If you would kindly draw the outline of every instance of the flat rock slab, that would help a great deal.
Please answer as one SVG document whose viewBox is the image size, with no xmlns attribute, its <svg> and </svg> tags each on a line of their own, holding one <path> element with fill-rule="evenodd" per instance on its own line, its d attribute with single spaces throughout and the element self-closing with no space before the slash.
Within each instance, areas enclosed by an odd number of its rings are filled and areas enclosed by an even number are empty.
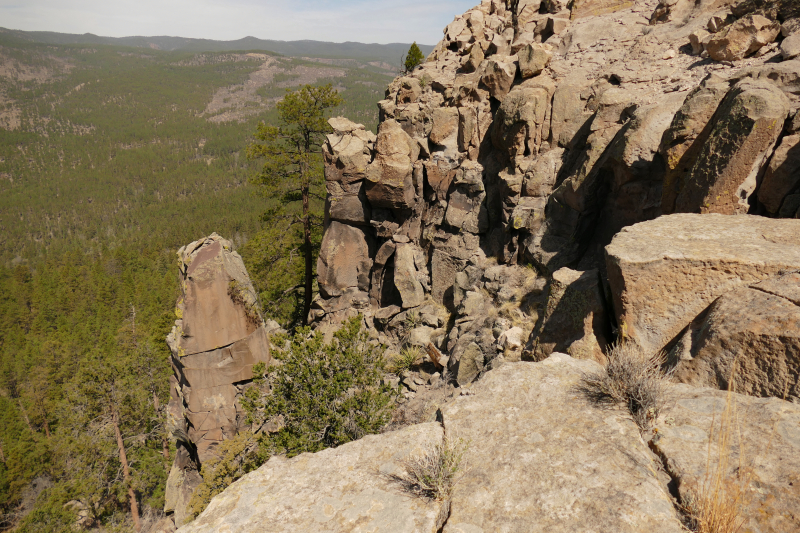
<svg viewBox="0 0 800 533">
<path fill-rule="evenodd" d="M 583 373 L 600 370 L 599 364 L 557 353 L 540 363 L 510 363 L 488 373 L 464 394 L 442 409 L 446 435 L 467 439 L 470 443 L 465 476 L 456 486 L 451 503 L 451 513 L 443 533 L 546 532 L 678 532 L 682 530 L 665 484 L 658 478 L 656 465 L 631 418 L 622 410 L 604 410 L 590 404 L 576 389 Z"/>
<path fill-rule="evenodd" d="M 180 533 L 236 533 L 361 532 L 435 533 L 442 504 L 406 494 L 389 476 L 402 474 L 402 461 L 410 455 L 420 455 L 425 444 L 442 441 L 442 429 L 439 423 L 427 423 L 380 435 L 367 436 L 360 440 L 314 454 L 303 454 L 291 459 L 273 458 L 260 468 L 239 480 L 214 499 L 206 510 L 193 522 L 181 528 Z"/>
<path fill-rule="evenodd" d="M 745 522 L 741 532 L 780 533 L 800 531 L 800 413 L 800 405 L 773 398 L 757 398 L 736 394 L 730 395 L 731 415 L 725 416 L 728 392 L 677 384 L 669 389 L 667 406 L 659 417 L 656 436 L 652 440 L 653 449 L 661 455 L 671 476 L 677 481 L 677 490 L 684 500 L 691 491 L 697 492 L 705 484 L 711 484 L 718 469 L 720 452 L 728 452 L 727 467 L 722 473 L 728 480 L 745 482 L 743 518 Z M 719 435 L 722 424 L 730 429 L 730 447 L 719 447 Z M 737 472 L 742 472 L 742 478 L 735 477 Z M 723 420 L 730 420 L 730 424 L 723 424 Z"/>
<path fill-rule="evenodd" d="M 675 214 L 623 228 L 606 248 L 608 276 L 621 335 L 640 345 L 646 352 L 655 353 L 669 343 L 718 297 L 730 291 L 766 279 L 782 272 L 800 270 L 800 219 L 771 219 L 748 215 L 729 216 L 716 214 Z"/>
</svg>

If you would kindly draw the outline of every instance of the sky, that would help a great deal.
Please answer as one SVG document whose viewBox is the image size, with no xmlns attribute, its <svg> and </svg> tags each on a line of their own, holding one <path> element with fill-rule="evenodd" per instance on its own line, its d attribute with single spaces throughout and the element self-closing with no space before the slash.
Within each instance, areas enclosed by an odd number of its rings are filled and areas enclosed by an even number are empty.
<svg viewBox="0 0 800 533">
<path fill-rule="evenodd" d="M 233 40 L 248 36 L 264 39 L 287 40 L 353 41 L 370 43 L 413 42 L 432 45 L 441 40 L 443 28 L 457 15 L 479 4 L 481 0 L 0 0 L 0 26 L 12 29 L 82 34 L 89 33 L 110 37 L 163 35 L 221 40 Z"/>
</svg>

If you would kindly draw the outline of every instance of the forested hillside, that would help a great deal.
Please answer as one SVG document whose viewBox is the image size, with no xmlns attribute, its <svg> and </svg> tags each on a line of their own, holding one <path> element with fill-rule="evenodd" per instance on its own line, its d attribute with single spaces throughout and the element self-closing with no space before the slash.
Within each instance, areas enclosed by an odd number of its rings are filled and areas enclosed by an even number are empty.
<svg viewBox="0 0 800 533">
<path fill-rule="evenodd" d="M 268 207 L 249 181 L 259 167 L 244 154 L 259 121 L 275 121 L 274 105 L 288 89 L 305 84 L 331 84 L 340 91 L 345 103 L 335 111 L 374 130 L 378 119 L 376 104 L 393 74 L 369 57 L 329 59 L 292 58 L 261 51 L 202 52 L 166 51 L 95 44 L 51 44 L 31 42 L 14 32 L 0 31 L 0 447 L 0 530 L 22 521 L 22 531 L 67 531 L 78 517 L 120 532 L 131 529 L 120 452 L 121 439 L 145 519 L 163 507 L 164 485 L 172 452 L 162 423 L 168 395 L 168 350 L 163 341 L 175 318 L 173 307 L 178 290 L 175 274 L 175 251 L 182 245 L 215 231 L 234 241 L 248 262 L 254 260 L 246 245 L 263 228 L 259 216 Z"/>
</svg>

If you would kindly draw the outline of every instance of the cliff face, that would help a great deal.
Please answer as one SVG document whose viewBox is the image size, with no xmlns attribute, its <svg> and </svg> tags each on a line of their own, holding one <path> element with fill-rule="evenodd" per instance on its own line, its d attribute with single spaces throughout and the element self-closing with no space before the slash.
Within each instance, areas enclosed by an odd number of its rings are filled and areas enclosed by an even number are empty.
<svg viewBox="0 0 800 533">
<path fill-rule="evenodd" d="M 328 193 L 327 224 L 318 266 L 320 293 L 310 315 L 320 328 L 361 312 L 383 342 L 432 344 L 447 358 L 450 370 L 467 382 L 499 360 L 540 359 L 555 350 L 599 361 L 618 331 L 636 341 L 642 334 L 617 322 L 625 313 L 608 282 L 604 248 L 623 227 L 673 213 L 740 214 L 796 218 L 800 207 L 799 121 L 800 65 L 791 45 L 799 27 L 795 2 L 667 1 L 592 0 L 565 2 L 558 0 L 484 0 L 479 6 L 456 18 L 445 30 L 445 36 L 422 66 L 388 86 L 377 137 L 345 119 L 331 119 L 334 130 L 324 147 Z M 648 347 L 656 350 L 668 347 L 674 336 Z M 687 311 L 680 328 L 696 318 Z"/>
</svg>

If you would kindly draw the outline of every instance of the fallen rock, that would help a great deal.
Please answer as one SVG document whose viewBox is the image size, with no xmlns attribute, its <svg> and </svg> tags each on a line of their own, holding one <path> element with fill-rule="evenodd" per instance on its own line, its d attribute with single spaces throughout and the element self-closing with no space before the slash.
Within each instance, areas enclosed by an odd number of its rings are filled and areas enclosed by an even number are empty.
<svg viewBox="0 0 800 533">
<path fill-rule="evenodd" d="M 753 396 L 771 396 L 794 401 L 800 400 L 800 273 L 791 273 L 722 295 L 688 329 L 679 345 L 681 356 L 675 369 L 675 379 L 683 383 L 726 390 L 732 387 L 736 392 Z"/>
<path fill-rule="evenodd" d="M 523 79 L 531 78 L 540 74 L 549 63 L 553 54 L 543 46 L 538 44 L 528 44 L 518 52 L 519 60 L 519 71 Z"/>
<path fill-rule="evenodd" d="M 591 361 L 580 361 L 556 352 L 543 362 L 506 364 L 485 374 L 469 391 L 441 409 L 446 434 L 469 441 L 464 478 L 455 486 L 444 533 L 496 532 L 500 531 L 564 533 L 599 531 L 620 533 L 648 531 L 662 533 L 683 531 L 666 490 L 655 474 L 653 461 L 632 419 L 622 410 L 606 411 L 593 406 L 575 391 L 583 373 L 600 370 L 600 365 Z"/>
<path fill-rule="evenodd" d="M 778 22 L 774 22 L 760 15 L 754 14 L 741 18 L 712 37 L 706 47 L 709 57 L 717 61 L 738 61 L 756 52 L 762 47 L 773 42 L 780 32 L 781 26 Z"/>
<path fill-rule="evenodd" d="M 800 494 L 797 489 L 800 476 L 800 406 L 777 399 L 763 399 L 684 385 L 675 385 L 669 388 L 656 428 L 657 432 L 649 444 L 663 461 L 674 482 L 673 486 L 684 503 L 700 494 L 704 487 L 725 486 L 736 491 L 735 487 L 744 487 L 741 496 L 742 531 L 780 533 L 800 530 Z M 729 446 L 720 446 L 720 432 L 726 432 Z M 720 457 L 725 457 L 725 463 L 720 466 Z M 721 472 L 717 486 L 716 472 Z"/>
<path fill-rule="evenodd" d="M 621 336 L 637 343 L 647 353 L 653 354 L 662 349 L 716 299 L 726 293 L 786 271 L 800 269 L 800 220 L 777 220 L 748 215 L 739 216 L 676 214 L 629 226 L 618 233 L 606 248 L 606 264 L 613 303 Z"/>
<path fill-rule="evenodd" d="M 473 342 L 466 347 L 460 357 L 458 365 L 457 378 L 458 385 L 465 386 L 472 382 L 480 373 L 484 367 L 484 355 L 479 345 Z"/>
<path fill-rule="evenodd" d="M 780 126 L 786 118 L 790 107 L 788 99 L 778 87 L 768 81 L 745 79 L 736 84 L 724 98 L 716 113 L 717 118 L 707 139 L 703 144 L 693 165 L 686 176 L 675 204 L 675 212 L 691 212 L 732 214 L 747 213 L 750 207 L 748 199 L 756 189 L 758 174 L 768 154 L 776 142 L 781 130 Z"/>
<path fill-rule="evenodd" d="M 442 503 L 406 494 L 392 476 L 403 475 L 403 460 L 424 452 L 425 446 L 442 441 L 442 427 L 437 423 L 427 423 L 380 435 L 371 435 L 350 443 L 314 454 L 303 454 L 294 458 L 273 457 L 259 469 L 245 476 L 214 498 L 206 510 L 193 522 L 179 529 L 180 533 L 231 533 L 324 531 L 329 532 L 383 531 L 415 533 L 435 533 L 440 526 Z"/>
</svg>

